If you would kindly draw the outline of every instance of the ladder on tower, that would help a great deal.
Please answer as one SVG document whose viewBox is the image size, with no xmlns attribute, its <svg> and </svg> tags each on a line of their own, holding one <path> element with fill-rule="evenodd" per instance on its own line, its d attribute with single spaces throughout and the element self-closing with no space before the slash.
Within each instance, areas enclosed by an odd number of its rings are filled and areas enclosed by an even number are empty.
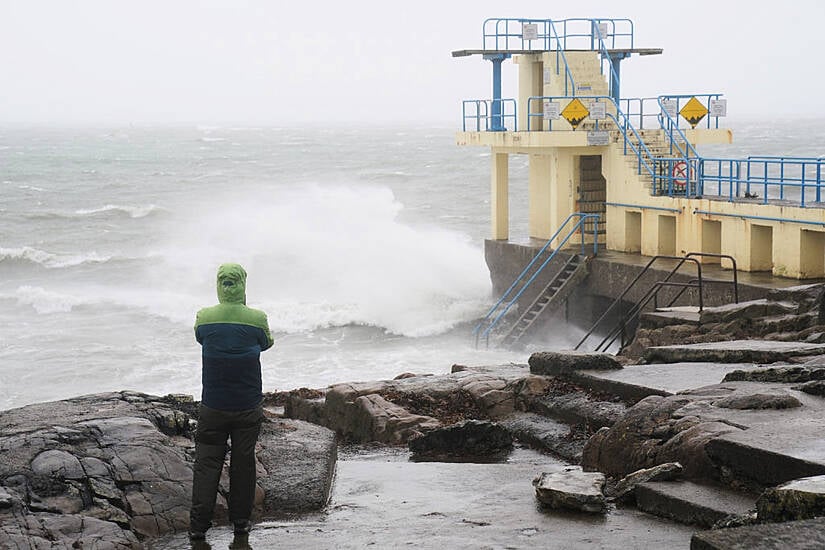
<svg viewBox="0 0 825 550">
<path fill-rule="evenodd" d="M 562 305 L 588 273 L 587 261 L 583 255 L 573 254 L 556 275 L 538 295 L 532 303 L 512 326 L 500 343 L 506 347 L 515 345 L 529 330 L 532 325 L 539 319 L 545 319 Z"/>
</svg>

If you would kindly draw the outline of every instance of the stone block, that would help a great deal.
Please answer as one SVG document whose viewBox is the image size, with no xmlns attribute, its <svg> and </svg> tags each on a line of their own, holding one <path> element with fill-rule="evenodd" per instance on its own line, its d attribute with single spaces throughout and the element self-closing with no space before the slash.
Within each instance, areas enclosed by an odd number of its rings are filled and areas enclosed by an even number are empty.
<svg viewBox="0 0 825 550">
<path fill-rule="evenodd" d="M 528 361 L 531 373 L 549 376 L 563 375 L 577 370 L 600 370 L 621 369 L 622 365 L 613 355 L 602 353 L 593 353 L 570 351 L 563 352 L 537 352 L 532 354 Z"/>
<path fill-rule="evenodd" d="M 794 480 L 776 487 L 768 489 L 761 495 L 757 502 L 757 513 L 760 521 L 775 522 L 808 519 L 825 516 L 825 475 L 821 475 Z"/>
<path fill-rule="evenodd" d="M 570 467 L 561 472 L 543 473 L 533 481 L 537 499 L 543 504 L 552 509 L 562 509 L 593 513 L 605 513 L 607 509 L 607 501 L 602 492 L 605 482 L 605 476 L 597 472 L 583 472 L 579 467 Z"/>
</svg>

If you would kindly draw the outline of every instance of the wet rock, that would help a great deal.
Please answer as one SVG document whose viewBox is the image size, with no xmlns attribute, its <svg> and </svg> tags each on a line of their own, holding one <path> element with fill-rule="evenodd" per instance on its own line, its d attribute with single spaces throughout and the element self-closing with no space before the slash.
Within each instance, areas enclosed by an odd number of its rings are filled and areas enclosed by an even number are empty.
<svg viewBox="0 0 825 550">
<path fill-rule="evenodd" d="M 260 439 L 264 443 L 256 453 L 259 465 L 258 483 L 263 491 L 262 515 L 286 512 L 307 512 L 319 510 L 325 506 L 329 497 L 337 459 L 337 443 L 335 433 L 323 427 L 292 419 L 274 419 L 263 424 Z"/>
<path fill-rule="evenodd" d="M 765 299 L 759 299 L 746 302 L 734 303 L 721 306 L 705 308 L 700 315 L 700 324 L 721 323 L 737 320 L 749 319 L 795 313 L 797 312 L 797 305 L 792 302 L 781 302 Z"/>
<path fill-rule="evenodd" d="M 813 395 L 825 397 L 825 380 L 818 380 L 814 381 L 808 382 L 799 386 L 795 386 L 794 389 Z"/>
<path fill-rule="evenodd" d="M 410 440 L 409 447 L 415 460 L 444 460 L 455 461 L 459 459 L 467 459 L 471 462 L 473 458 L 494 457 L 505 455 L 512 448 L 513 440 L 509 431 L 500 425 L 487 421 L 468 420 L 450 426 L 434 429 Z"/>
<path fill-rule="evenodd" d="M 797 304 L 801 312 L 808 311 L 812 309 L 818 309 L 817 306 L 822 303 L 823 290 L 825 286 L 821 283 L 809 284 L 770 290 L 766 297 L 769 301 L 778 302 L 791 302 Z"/>
<path fill-rule="evenodd" d="M 395 443 L 405 443 L 412 437 L 441 425 L 448 425 L 465 419 L 479 419 L 502 418 L 518 410 L 524 409 L 528 400 L 545 392 L 549 383 L 546 377 L 531 375 L 525 365 L 508 365 L 485 367 L 465 367 L 456 365 L 448 375 L 404 377 L 399 379 L 334 385 L 323 391 L 324 399 L 307 399 L 300 396 L 290 396 L 285 406 L 285 415 L 321 424 L 348 438 L 363 442 L 373 441 Z"/>
<path fill-rule="evenodd" d="M 757 514 L 760 521 L 777 522 L 807 519 L 825 516 L 825 476 L 814 476 L 791 481 L 774 488 L 767 489 L 757 501 Z"/>
<path fill-rule="evenodd" d="M 603 474 L 596 472 L 584 472 L 579 468 L 573 467 L 561 472 L 543 473 L 533 481 L 537 499 L 543 504 L 553 509 L 563 509 L 593 513 L 604 513 L 607 509 L 607 503 L 602 491 L 605 484 L 605 478 Z"/>
<path fill-rule="evenodd" d="M 613 355 L 602 353 L 591 353 L 571 351 L 567 352 L 537 352 L 532 354 L 528 361 L 531 373 L 548 376 L 562 375 L 578 370 L 602 370 L 621 369 L 622 365 Z"/>
<path fill-rule="evenodd" d="M 59 478 L 60 479 L 80 479 L 85 477 L 85 472 L 80 462 L 75 456 L 68 452 L 60 450 L 47 450 L 37 455 L 31 462 L 31 469 L 34 474 Z"/>
<path fill-rule="evenodd" d="M 800 401 L 795 397 L 784 392 L 765 392 L 742 395 L 733 395 L 713 402 L 713 406 L 724 408 L 746 410 L 775 409 L 786 409 L 798 407 L 802 405 Z"/>
<path fill-rule="evenodd" d="M 627 501 L 632 500 L 634 490 L 639 484 L 652 481 L 670 481 L 679 478 L 682 474 L 684 470 L 681 464 L 677 462 L 672 462 L 655 466 L 651 468 L 638 470 L 622 478 L 614 487 L 610 489 L 608 496 L 620 501 Z"/>
<path fill-rule="evenodd" d="M 771 524 L 756 525 L 699 532 L 693 535 L 690 546 L 691 550 L 749 550 L 758 548 L 767 549 L 819 549 L 825 547 L 825 517 L 817 519 Z"/>
<path fill-rule="evenodd" d="M 607 426 L 611 426 L 628 410 L 624 404 L 597 400 L 580 391 L 559 395 L 546 395 L 531 399 L 528 404 L 528 410 L 563 421 L 569 424 L 584 425 L 591 429 L 596 429 Z"/>
<path fill-rule="evenodd" d="M 498 422 L 509 431 L 517 441 L 529 446 L 559 457 L 571 463 L 578 464 L 581 460 L 584 445 L 591 435 L 589 431 L 568 425 L 554 420 L 545 416 L 531 413 L 516 413 Z"/>
<path fill-rule="evenodd" d="M 582 457 L 582 467 L 587 471 L 600 471 L 612 476 L 624 476 L 637 470 L 649 468 L 668 462 L 679 462 L 684 468 L 685 476 L 713 478 L 716 474 L 715 467 L 705 452 L 705 445 L 720 434 L 740 429 L 719 421 L 720 417 L 708 417 L 688 414 L 687 406 L 698 400 L 708 400 L 705 396 L 676 395 L 669 397 L 651 396 L 644 399 L 629 409 L 627 413 L 610 428 L 604 428 L 595 433 L 585 445 Z"/>
<path fill-rule="evenodd" d="M 403 408 L 388 401 L 378 394 L 357 397 L 354 403 L 354 411 L 351 428 L 349 434 L 359 441 L 375 441 L 394 444 L 403 443 L 419 433 L 439 427 L 441 423 L 436 419 L 425 416 L 413 414 Z"/>
<path fill-rule="evenodd" d="M 8 490 L 1 486 L 0 487 L 0 509 L 12 508 L 15 502 L 19 500 L 13 496 Z"/>
<path fill-rule="evenodd" d="M 136 548 L 139 540 L 188 529 L 194 443 L 188 436 L 196 421 L 187 411 L 192 409 L 192 401 L 173 396 L 168 399 L 132 392 L 113 392 L 29 406 L 0 413 L 0 509 L 12 509 L 14 513 L 0 513 L 0 542 L 13 541 L 13 548 L 47 547 Z M 312 494 L 312 487 L 328 488 L 332 476 L 329 456 L 334 461 L 334 435 L 327 430 L 295 421 L 289 425 L 265 426 L 259 441 L 258 458 L 262 466 L 273 452 L 280 453 L 277 463 L 286 473 L 277 486 L 269 486 L 264 478 L 257 514 L 264 516 L 282 510 L 265 507 L 264 495 L 284 495 L 290 487 L 301 486 L 301 496 Z M 294 445 L 323 446 L 296 469 L 289 469 L 297 460 Z M 222 483 L 216 520 L 225 519 L 227 486 Z M 310 463 L 322 464 L 323 475 L 313 471 Z M 289 431 L 288 446 L 276 435 Z M 326 499 L 317 499 L 312 509 L 322 506 Z M 325 440 L 316 430 L 323 430 L 329 434 Z M 174 409 L 176 402 L 185 410 Z"/>
<path fill-rule="evenodd" d="M 804 366 L 761 367 L 753 370 L 736 370 L 727 374 L 723 380 L 724 382 L 733 381 L 747 381 L 781 383 L 795 383 L 806 382 L 814 380 L 825 380 L 825 368 L 817 366 L 802 365 Z"/>
</svg>

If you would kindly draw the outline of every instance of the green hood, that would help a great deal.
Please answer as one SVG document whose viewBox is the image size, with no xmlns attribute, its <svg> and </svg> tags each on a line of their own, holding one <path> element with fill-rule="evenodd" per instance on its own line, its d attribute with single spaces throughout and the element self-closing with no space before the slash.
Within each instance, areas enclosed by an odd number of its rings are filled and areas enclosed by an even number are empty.
<svg viewBox="0 0 825 550">
<path fill-rule="evenodd" d="M 245 288 L 247 273 L 241 265 L 233 263 L 227 263 L 221 265 L 218 270 L 217 277 L 217 295 L 220 303 L 233 303 L 246 304 Z"/>
</svg>

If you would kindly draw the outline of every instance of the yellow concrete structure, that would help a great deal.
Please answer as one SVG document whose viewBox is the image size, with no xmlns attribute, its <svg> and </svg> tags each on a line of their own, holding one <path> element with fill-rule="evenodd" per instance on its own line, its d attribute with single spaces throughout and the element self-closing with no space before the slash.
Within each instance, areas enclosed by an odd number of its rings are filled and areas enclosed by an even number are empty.
<svg viewBox="0 0 825 550">
<path fill-rule="evenodd" d="M 741 271 L 770 271 L 775 275 L 800 279 L 825 277 L 825 203 L 793 204 L 788 201 L 752 199 L 734 200 L 721 194 L 690 198 L 653 193 L 652 177 L 639 169 L 637 155 L 626 148 L 624 135 L 610 119 L 599 121 L 609 137 L 606 144 L 588 145 L 588 132 L 594 128 L 594 121 L 586 118 L 577 131 L 563 118 L 550 120 L 542 116 L 542 102 L 528 98 L 555 97 L 564 105 L 572 95 L 582 96 L 586 105 L 593 101 L 585 96 L 608 96 L 608 80 L 601 73 L 598 51 L 566 51 L 564 66 L 557 52 L 522 53 L 513 58 L 518 67 L 517 131 L 461 131 L 455 138 L 459 145 L 490 147 L 491 151 L 492 239 L 509 240 L 509 155 L 528 155 L 529 237 L 547 240 L 572 212 L 601 211 L 604 234 L 598 238 L 609 250 L 655 255 L 682 255 L 693 251 L 732 255 Z M 726 128 L 697 128 L 682 131 L 691 145 L 732 143 L 732 132 Z M 666 129 L 657 128 L 638 131 L 651 151 L 662 151 L 667 145 Z M 608 101 L 608 112 L 616 113 L 615 103 Z M 592 176 L 592 170 L 600 171 L 602 178 Z"/>
</svg>

